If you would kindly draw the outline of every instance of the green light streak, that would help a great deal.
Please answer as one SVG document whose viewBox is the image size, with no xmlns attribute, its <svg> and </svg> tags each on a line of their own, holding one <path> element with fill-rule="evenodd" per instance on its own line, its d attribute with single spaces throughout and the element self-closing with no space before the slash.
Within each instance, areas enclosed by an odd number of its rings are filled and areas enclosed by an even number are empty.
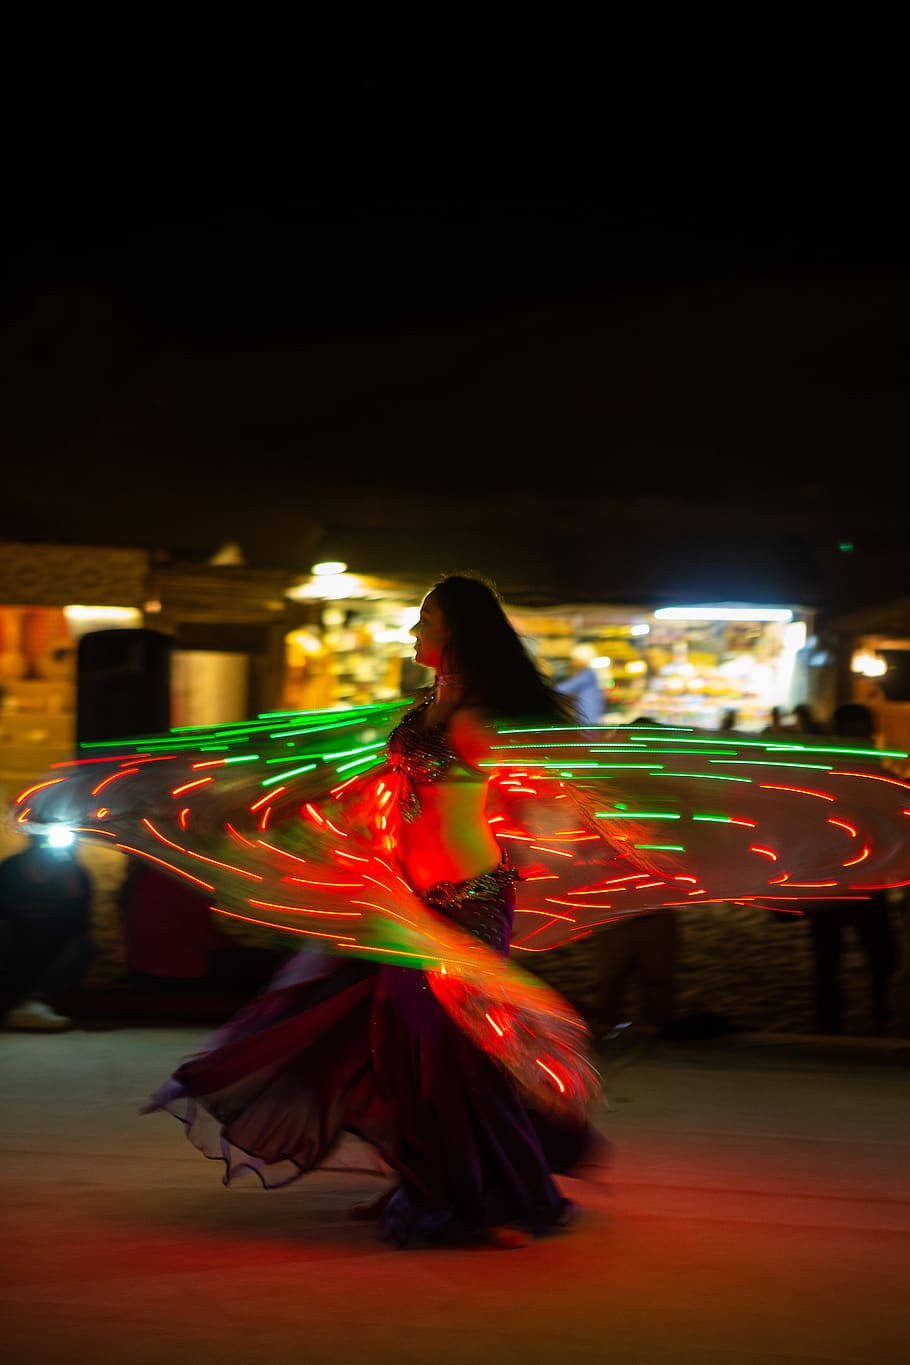
<svg viewBox="0 0 910 1365">
<path fill-rule="evenodd" d="M 751 784 L 753 779 L 736 777 L 698 773 L 660 772 L 655 775 L 678 778 L 693 778 L 701 780 L 709 780 L 745 783 Z"/>
<path fill-rule="evenodd" d="M 384 761 L 384 754 L 377 757 L 371 757 L 365 760 L 363 759 L 355 760 L 349 763 L 341 765 L 336 768 L 336 773 L 340 774 L 365 763 L 369 765 L 374 765 Z"/>
<path fill-rule="evenodd" d="M 686 851 L 684 846 L 674 845 L 637 844 L 632 846 L 638 850 L 674 851 Z"/>
<path fill-rule="evenodd" d="M 672 813 L 648 811 L 631 811 L 619 813 L 604 811 L 594 811 L 595 818 L 628 819 L 644 818 L 651 819 L 677 820 L 681 819 L 681 815 L 677 813 Z"/>
<path fill-rule="evenodd" d="M 271 713 L 258 713 L 258 719 L 262 721 L 281 719 L 293 716 L 298 717 L 302 715 L 317 716 L 335 716 L 349 718 L 355 715 L 359 715 L 381 711 L 393 711 L 411 705 L 414 700 L 413 696 L 390 702 L 380 703 L 342 710 L 330 708 L 303 712 L 299 710 L 294 710 Z"/>
<path fill-rule="evenodd" d="M 270 738 L 286 738 L 290 736 L 306 735 L 358 726 L 365 723 L 359 719 L 331 725 L 321 724 L 290 730 L 271 732 Z"/>
<path fill-rule="evenodd" d="M 258 760 L 260 756 L 256 753 L 251 755 L 237 756 L 225 759 L 225 765 L 234 764 Z"/>
<path fill-rule="evenodd" d="M 382 740 L 370 745 L 362 745 L 346 751 L 341 751 L 318 754 L 314 756 L 323 758 L 327 761 L 343 757 L 348 757 L 353 754 L 364 754 L 385 746 L 386 741 Z"/>
<path fill-rule="evenodd" d="M 668 727 L 664 726 L 656 727 L 621 725 L 601 725 L 599 726 L 551 726 L 506 728 L 498 729 L 497 734 L 552 733 L 595 731 L 600 730 L 607 732 L 622 730 L 632 730 L 646 734 L 651 733 L 674 731 L 682 733 L 690 733 L 693 727 Z"/>
<path fill-rule="evenodd" d="M 740 766 L 769 766 L 791 768 L 809 769 L 827 772 L 831 772 L 831 765 L 826 765 L 765 760 L 748 760 L 712 759 L 711 763 Z"/>
<path fill-rule="evenodd" d="M 734 818 L 725 815 L 713 814 L 693 814 L 691 818 L 695 821 L 726 823 L 731 823 Z"/>
<path fill-rule="evenodd" d="M 902 759 L 906 759 L 909 755 L 902 751 L 895 751 L 873 748 L 853 748 L 809 745 L 769 744 L 768 751 L 802 751 L 816 754 L 827 753 L 844 754 L 857 757 L 865 756 L 880 757 L 890 757 Z"/>
<path fill-rule="evenodd" d="M 270 777 L 263 780 L 260 785 L 266 787 L 281 782 L 284 778 L 289 778 L 314 769 L 318 766 L 315 762 Z"/>
</svg>

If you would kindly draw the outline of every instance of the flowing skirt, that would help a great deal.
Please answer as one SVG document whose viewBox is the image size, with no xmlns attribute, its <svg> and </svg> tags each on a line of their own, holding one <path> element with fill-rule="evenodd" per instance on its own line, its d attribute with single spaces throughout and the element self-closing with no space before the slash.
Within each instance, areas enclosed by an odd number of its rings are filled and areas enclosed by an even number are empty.
<svg viewBox="0 0 910 1365">
<path fill-rule="evenodd" d="M 165 1108 L 185 1122 L 188 1137 L 208 1156 L 226 1162 L 226 1184 L 242 1169 L 254 1170 L 267 1188 L 287 1184 L 314 1168 L 331 1162 L 347 1134 L 366 1142 L 374 1155 L 374 1169 L 392 1169 L 400 1181 L 384 1213 L 383 1234 L 403 1246 L 415 1240 L 472 1240 L 493 1226 L 514 1225 L 538 1234 L 568 1222 L 572 1207 L 557 1189 L 552 1173 L 570 1171 L 591 1150 L 592 1136 L 585 1119 L 543 1115 L 524 1106 L 510 1078 L 464 1034 L 440 1005 L 421 970 L 329 958 L 307 951 L 290 960 L 263 994 L 214 1035 L 199 1054 L 186 1061 L 154 1097 L 148 1109 Z M 424 898 L 456 918 L 464 929 L 507 951 L 515 896 L 507 868 L 456 887 L 434 888 Z"/>
</svg>

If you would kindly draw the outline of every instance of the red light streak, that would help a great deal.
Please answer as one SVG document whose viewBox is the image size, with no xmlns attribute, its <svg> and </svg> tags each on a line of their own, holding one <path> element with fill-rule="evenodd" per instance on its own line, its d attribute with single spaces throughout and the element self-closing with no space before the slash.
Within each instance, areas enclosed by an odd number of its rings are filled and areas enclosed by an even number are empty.
<svg viewBox="0 0 910 1365">
<path fill-rule="evenodd" d="M 768 884 L 771 885 L 782 884 L 789 881 L 789 874 L 785 872 L 780 877 L 769 880 Z"/>
<path fill-rule="evenodd" d="M 16 805 L 20 804 L 28 797 L 39 791 L 66 781 L 69 777 L 63 777 L 42 782 L 34 785 L 26 789 L 17 796 L 15 800 Z"/>
<path fill-rule="evenodd" d="M 563 851 L 545 847 L 534 844 L 531 844 L 530 847 L 537 851 L 545 852 L 549 854 L 566 858 L 573 859 L 575 855 Z"/>
<path fill-rule="evenodd" d="M 114 755 L 106 757 L 91 758 L 56 762 L 50 765 L 51 770 L 72 766 L 85 766 L 90 764 L 124 762 L 134 763 L 148 761 L 152 761 L 145 756 L 127 755 Z"/>
<path fill-rule="evenodd" d="M 260 819 L 258 828 L 263 833 L 269 826 L 272 809 L 271 804 L 264 809 L 264 810 Z"/>
<path fill-rule="evenodd" d="M 188 817 L 190 813 L 190 808 L 186 807 L 181 810 L 178 817 L 178 822 L 182 830 L 186 831 Z"/>
<path fill-rule="evenodd" d="M 210 911 L 248 923 L 274 929 L 278 928 L 283 932 L 293 933 L 304 936 L 333 940 L 341 947 L 347 947 L 356 942 L 351 935 L 339 936 L 335 934 L 309 931 L 286 925 L 277 926 L 268 921 L 234 912 L 228 911 L 216 906 L 209 906 Z"/>
<path fill-rule="evenodd" d="M 306 803 L 302 809 L 306 811 L 313 820 L 320 825 L 324 825 L 324 820 L 320 812 L 310 803 Z"/>
<path fill-rule="evenodd" d="M 115 839 L 119 836 L 114 831 L 95 828 L 96 827 L 72 827 L 72 831 L 75 833 L 83 832 L 96 834 Z"/>
<path fill-rule="evenodd" d="M 214 886 L 202 880 L 166 861 L 134 847 L 119 843 L 115 846 L 122 851 L 142 857 L 167 869 L 209 891 L 214 892 Z"/>
<path fill-rule="evenodd" d="M 307 860 L 288 852 L 261 839 L 257 841 L 259 846 L 263 847 L 277 854 L 302 865 L 307 866 Z M 250 847 L 255 847 L 251 843 Z"/>
<path fill-rule="evenodd" d="M 233 837 L 243 845 L 251 849 L 255 848 L 255 845 L 238 832 L 230 822 L 226 822 L 225 827 Z"/>
<path fill-rule="evenodd" d="M 689 897 L 702 896 L 706 894 L 704 890 L 696 890 L 688 892 L 687 894 Z"/>
<path fill-rule="evenodd" d="M 21 824 L 27 823 L 29 815 L 31 811 L 31 807 L 26 807 L 17 817 L 17 822 Z"/>
<path fill-rule="evenodd" d="M 328 817 L 325 817 L 325 822 L 329 829 L 337 836 L 342 838 L 346 838 L 349 836 L 345 832 L 337 828 Z"/>
<path fill-rule="evenodd" d="M 727 823 L 750 828 L 755 828 L 757 823 L 749 820 L 730 817 Z"/>
<path fill-rule="evenodd" d="M 852 825 L 845 821 L 834 818 L 828 818 L 827 823 L 840 827 L 848 831 L 853 837 L 857 837 L 857 829 Z"/>
<path fill-rule="evenodd" d="M 211 783 L 215 779 L 209 776 L 182 785 L 172 790 L 171 795 L 175 797 L 189 790 Z"/>
<path fill-rule="evenodd" d="M 267 793 L 249 807 L 250 813 L 254 813 L 269 802 L 275 795 L 286 790 L 286 787 L 280 787 L 273 791 Z"/>
<path fill-rule="evenodd" d="M 192 765 L 193 770 L 198 770 L 208 768 L 215 766 L 222 766 L 226 763 L 226 759 L 220 759 L 218 760 L 212 760 L 194 763 Z"/>
<path fill-rule="evenodd" d="M 828 881 L 826 882 L 790 882 L 789 885 L 793 888 L 817 889 L 821 888 L 834 887 L 838 885 L 838 881 Z"/>
<path fill-rule="evenodd" d="M 109 808 L 105 807 L 101 807 L 96 810 L 96 818 L 101 819 L 107 818 L 110 813 Z"/>
<path fill-rule="evenodd" d="M 259 908 L 268 908 L 287 913 L 303 915 L 313 915 L 326 918 L 363 918 L 358 911 L 324 911 L 277 903 L 266 902 L 252 898 L 247 898 L 250 905 Z"/>
<path fill-rule="evenodd" d="M 673 877 L 673 881 L 692 883 L 697 883 L 697 878 L 685 875 L 677 875 Z"/>
<path fill-rule="evenodd" d="M 771 861 L 778 862 L 778 857 L 777 853 L 770 849 L 762 846 L 750 846 L 750 851 L 768 857 Z"/>
<path fill-rule="evenodd" d="M 902 880 L 890 883 L 868 884 L 852 884 L 850 890 L 868 890 L 895 889 L 910 885 L 910 880 Z"/>
<path fill-rule="evenodd" d="M 491 1017 L 489 1013 L 485 1013 L 486 1020 L 498 1035 L 500 1037 L 504 1037 L 504 1032 Z"/>
<path fill-rule="evenodd" d="M 91 791 L 91 796 L 97 796 L 101 790 L 111 783 L 125 776 L 138 771 L 136 766 L 129 768 L 120 770 L 100 781 Z"/>
<path fill-rule="evenodd" d="M 153 836 L 163 843 L 188 856 L 207 863 L 233 872 L 244 877 L 261 882 L 263 878 L 259 875 L 218 860 L 213 859 L 189 849 L 183 847 L 164 836 L 147 818 L 143 818 L 142 822 Z"/>
<path fill-rule="evenodd" d="M 854 859 L 843 863 L 841 867 L 845 868 L 850 867 L 858 864 L 864 861 L 870 856 L 871 850 L 870 845 L 865 845 L 860 855 Z"/>
<path fill-rule="evenodd" d="M 831 776 L 846 776 L 862 778 L 869 780 L 873 780 L 900 787 L 905 790 L 910 790 L 910 784 L 895 779 L 867 773 L 849 772 L 841 770 L 832 770 Z"/>
<path fill-rule="evenodd" d="M 536 1064 L 549 1074 L 556 1084 L 561 1093 L 565 1095 L 566 1089 L 565 1085 L 556 1073 L 539 1058 L 535 1058 Z"/>
<path fill-rule="evenodd" d="M 356 861 L 360 863 L 368 864 L 370 860 L 369 858 L 353 855 L 339 849 L 333 849 L 332 851 L 338 856 Z"/>
<path fill-rule="evenodd" d="M 161 842 L 169 846 L 182 853 L 186 854 L 187 850 L 178 844 L 172 841 L 162 834 L 145 816 L 142 821 L 143 825 L 148 829 L 151 834 Z"/>
<path fill-rule="evenodd" d="M 363 885 L 361 882 L 353 883 L 339 883 L 314 879 L 306 879 L 291 875 L 287 875 L 282 878 L 283 882 L 319 887 L 327 887 L 335 889 L 363 889 Z"/>
<path fill-rule="evenodd" d="M 775 784 L 766 784 L 760 783 L 759 785 L 762 789 L 773 790 L 786 791 L 815 797 L 833 802 L 835 798 L 833 795 L 808 789 L 794 787 Z"/>
<path fill-rule="evenodd" d="M 636 890 L 649 889 L 666 885 L 666 881 L 655 881 L 653 882 L 645 882 L 635 887 L 629 889 Z"/>
<path fill-rule="evenodd" d="M 527 883 L 541 880 L 558 880 L 558 876 L 555 874 L 540 874 L 533 876 L 526 876 L 521 879 Z M 575 892 L 569 894 L 585 894 L 583 893 Z"/>
</svg>

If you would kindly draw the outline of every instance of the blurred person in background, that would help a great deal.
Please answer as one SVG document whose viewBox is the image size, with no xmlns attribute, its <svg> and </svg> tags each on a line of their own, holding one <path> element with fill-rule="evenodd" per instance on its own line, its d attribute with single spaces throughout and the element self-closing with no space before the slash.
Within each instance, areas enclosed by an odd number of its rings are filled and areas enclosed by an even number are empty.
<svg viewBox="0 0 910 1365">
<path fill-rule="evenodd" d="M 54 1007 L 80 984 L 95 954 L 90 931 L 91 879 L 74 858 L 72 834 L 62 830 L 31 836 L 27 847 L 0 863 L 0 987 L 15 1001 L 4 1017 L 6 1028 L 33 1031 L 59 1031 L 69 1028 L 73 1021 Z"/>
<path fill-rule="evenodd" d="M 572 650 L 570 676 L 556 685 L 556 691 L 570 698 L 575 711 L 578 724 L 595 726 L 600 723 L 604 708 L 603 694 L 596 674 L 590 662 L 596 657 L 592 646 L 580 645 Z"/>
<path fill-rule="evenodd" d="M 885 1033 L 889 1022 L 889 983 L 897 965 L 898 954 L 886 890 L 871 893 L 869 900 L 855 902 L 815 901 L 804 906 L 810 925 L 813 952 L 816 1023 L 819 1033 L 842 1034 L 845 999 L 839 977 L 845 930 L 852 929 L 862 948 L 867 962 L 871 989 L 874 1033 Z M 838 707 L 833 719 L 832 730 L 835 736 L 870 743 L 874 740 L 874 719 L 868 707 L 852 703 Z"/>
</svg>

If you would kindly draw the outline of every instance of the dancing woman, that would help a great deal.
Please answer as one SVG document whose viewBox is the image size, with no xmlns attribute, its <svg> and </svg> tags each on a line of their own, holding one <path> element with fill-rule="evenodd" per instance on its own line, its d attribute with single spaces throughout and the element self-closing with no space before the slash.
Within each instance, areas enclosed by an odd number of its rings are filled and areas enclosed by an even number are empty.
<svg viewBox="0 0 910 1365">
<path fill-rule="evenodd" d="M 421 970 L 395 965 L 373 967 L 303 954 L 280 973 L 268 991 L 230 1023 L 158 1093 L 155 1103 L 185 1118 L 192 1138 L 209 1154 L 258 1171 L 266 1184 L 282 1183 L 327 1160 L 345 1130 L 371 1143 L 398 1177 L 392 1191 L 353 1212 L 381 1217 L 385 1235 L 403 1245 L 415 1240 L 484 1240 L 509 1248 L 568 1221 L 573 1210 L 557 1189 L 550 1172 L 569 1170 L 588 1148 L 590 1137 L 584 1119 L 555 1118 L 527 1110 L 509 1077 L 468 1038 L 440 1005 Z M 491 720 L 515 716 L 552 723 L 567 719 L 563 705 L 540 677 L 492 591 L 477 578 L 448 577 L 426 596 L 415 628 L 415 661 L 435 671 L 435 679 L 389 737 L 387 753 L 398 780 L 395 853 L 404 877 L 425 903 L 501 954 L 509 952 L 516 873 L 501 853 L 486 816 L 488 776 L 478 765 L 490 754 Z"/>
</svg>

